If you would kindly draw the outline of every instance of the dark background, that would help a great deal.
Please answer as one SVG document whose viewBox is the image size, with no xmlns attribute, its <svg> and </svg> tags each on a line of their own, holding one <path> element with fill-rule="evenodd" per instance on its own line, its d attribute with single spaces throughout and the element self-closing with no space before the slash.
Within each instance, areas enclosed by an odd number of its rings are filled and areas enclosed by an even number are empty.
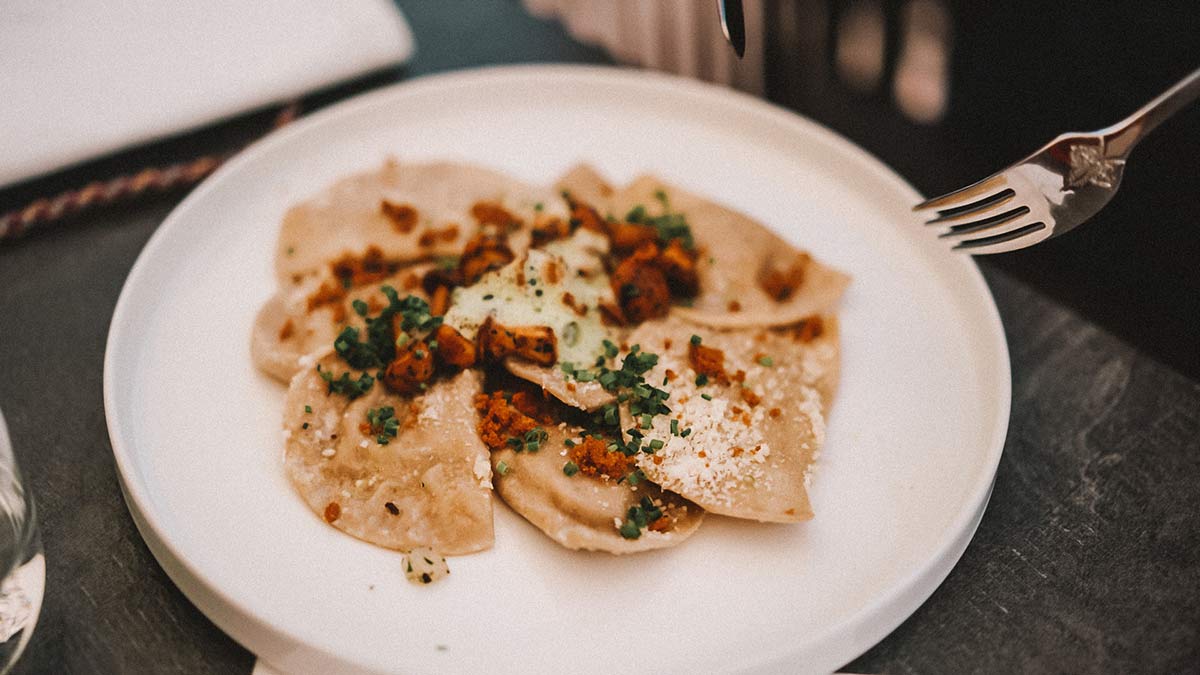
<svg viewBox="0 0 1200 675">
<path fill-rule="evenodd" d="M 1034 249 L 980 260 L 1004 321 L 1012 358 L 1014 392 L 1011 425 L 991 504 L 969 549 L 943 586 L 901 628 L 847 668 L 859 672 L 1198 672 L 1200 659 L 1200 348 L 1196 340 L 1200 292 L 1195 203 L 1200 169 L 1200 105 L 1166 123 L 1133 154 L 1120 195 L 1091 224 Z M 0 399 L 26 479 L 38 501 L 48 563 L 47 593 L 41 620 L 17 673 L 144 672 L 211 673 L 249 672 L 253 657 L 214 628 L 171 584 L 143 545 L 120 498 L 101 403 L 101 363 L 109 318 L 125 276 L 142 246 L 183 193 L 175 193 L 89 213 L 0 249 Z M 769 97 L 820 121 L 866 147 L 929 195 L 955 188 L 1017 159 L 1062 131 L 1091 129 L 1115 122 L 1200 64 L 1200 3 L 951 2 L 956 33 L 949 116 L 938 126 L 914 125 L 897 112 L 886 94 L 854 94 L 816 59 L 782 53 L 767 35 Z M 571 41 L 557 25 L 530 18 L 511 0 L 404 0 L 419 48 L 411 64 L 305 99 L 308 111 L 369 88 L 433 72 L 486 64 L 539 61 L 608 62 L 603 52 Z M 269 129 L 274 112 L 266 111 L 0 191 L 0 213 L 61 190 L 143 167 L 236 148 Z M 798 10 L 787 0 L 771 0 L 768 12 Z M 835 17 L 846 3 L 830 3 Z"/>
<path fill-rule="evenodd" d="M 1094 130 L 1117 122 L 1200 66 L 1200 2 L 1034 2 L 1018 0 L 1005 2 L 948 2 L 954 30 L 950 105 L 943 121 L 935 125 L 913 124 L 896 110 L 884 85 L 877 94 L 858 94 L 841 85 L 824 64 L 783 54 L 768 41 L 768 96 L 839 131 L 881 158 L 929 197 L 956 189 L 1018 160 L 1062 132 Z M 1037 247 L 992 258 L 986 262 L 1013 274 L 1193 377 L 1200 378 L 1200 231 L 1195 203 L 1200 196 L 1200 104 L 1191 106 L 1158 129 L 1133 152 L 1118 196 L 1088 225 Z M 809 0 L 772 0 L 767 12 L 804 11 Z M 900 1 L 883 0 L 891 29 L 899 25 Z M 851 3 L 827 3 L 834 18 Z M 890 33 L 889 51 L 895 53 L 897 30 Z"/>
</svg>

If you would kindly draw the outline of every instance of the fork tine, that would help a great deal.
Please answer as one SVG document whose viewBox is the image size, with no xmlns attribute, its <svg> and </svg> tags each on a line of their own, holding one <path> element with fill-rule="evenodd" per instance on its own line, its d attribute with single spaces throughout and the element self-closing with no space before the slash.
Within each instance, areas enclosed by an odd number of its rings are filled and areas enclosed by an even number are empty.
<svg viewBox="0 0 1200 675">
<path fill-rule="evenodd" d="M 1002 213 L 970 222 L 951 225 L 946 232 L 940 234 L 938 238 L 958 237 L 994 228 L 1014 220 L 1030 213 L 1030 207 L 1022 205 L 1018 207 Z"/>
<path fill-rule="evenodd" d="M 1038 216 L 1015 216 L 999 223 L 993 223 L 957 233 L 953 232 L 946 232 L 938 238 L 946 239 L 951 243 L 966 243 L 970 241 L 986 239 L 993 237 L 1001 237 L 1010 232 L 1021 230 L 1041 219 Z"/>
<path fill-rule="evenodd" d="M 1011 188 L 1006 188 L 1001 191 L 965 205 L 938 210 L 938 216 L 926 221 L 927 225 L 937 224 L 992 210 L 1009 202 L 1015 195 L 1015 191 Z"/>
<path fill-rule="evenodd" d="M 913 207 L 914 212 L 927 209 L 948 207 L 987 193 L 1006 184 L 1006 180 L 1003 173 L 998 173 L 965 187 L 925 201 Z"/>
<path fill-rule="evenodd" d="M 1039 222 L 1028 223 L 1001 233 L 962 241 L 954 246 L 952 250 L 963 251 L 975 255 L 1005 252 L 1018 249 L 1036 243 L 1042 239 L 1031 235 L 1046 229 L 1045 222 Z M 1017 240 L 1026 239 L 1030 240 L 1026 243 L 1021 243 Z"/>
</svg>

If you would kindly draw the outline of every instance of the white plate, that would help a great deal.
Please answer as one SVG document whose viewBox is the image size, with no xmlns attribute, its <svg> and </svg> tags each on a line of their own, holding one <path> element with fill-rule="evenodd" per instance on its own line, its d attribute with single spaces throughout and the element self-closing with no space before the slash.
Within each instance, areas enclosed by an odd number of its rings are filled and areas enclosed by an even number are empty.
<svg viewBox="0 0 1200 675">
<path fill-rule="evenodd" d="M 180 205 L 153 236 L 132 270 L 113 316 L 105 362 L 104 393 L 110 435 L 129 509 L 152 552 L 184 593 L 224 631 L 284 672 L 384 671 L 595 672 L 829 671 L 854 658 L 892 630 L 931 594 L 963 552 L 985 508 L 1006 432 L 1010 397 L 1009 363 L 1001 324 L 986 286 L 970 259 L 948 253 L 914 223 L 908 207 L 919 197 L 901 178 L 843 138 L 790 113 L 728 90 L 664 76 L 600 68 L 511 67 L 419 79 L 345 102 L 273 134 L 218 171 Z M 287 206 L 345 174 L 374 167 L 391 153 L 405 159 L 458 158 L 498 168 L 530 181 L 548 182 L 577 160 L 591 160 L 618 182 L 645 170 L 745 211 L 855 277 L 842 309 L 843 380 L 811 491 L 816 518 L 803 525 L 764 525 L 711 517 L 692 539 L 673 550 L 622 557 L 562 550 L 497 501 L 495 548 L 451 561 L 452 577 L 430 587 L 413 586 L 402 577 L 398 554 L 357 541 L 323 524 L 294 493 L 281 470 L 280 414 L 284 388 L 253 370 L 247 348 L 252 317 L 273 290 L 271 260 L 277 225 Z"/>
</svg>

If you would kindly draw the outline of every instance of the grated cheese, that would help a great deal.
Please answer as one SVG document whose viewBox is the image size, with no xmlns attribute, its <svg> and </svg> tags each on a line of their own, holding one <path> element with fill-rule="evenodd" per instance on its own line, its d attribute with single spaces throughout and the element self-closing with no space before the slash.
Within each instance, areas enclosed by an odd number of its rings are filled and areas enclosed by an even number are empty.
<svg viewBox="0 0 1200 675">
<path fill-rule="evenodd" d="M 692 496 L 703 503 L 732 505 L 747 488 L 771 491 L 774 449 L 768 435 L 773 426 L 768 410 L 779 406 L 788 420 L 808 418 L 812 431 L 811 440 L 795 439 L 799 450 L 814 451 L 824 442 L 825 426 L 819 393 L 805 380 L 815 381 L 823 376 L 821 355 L 792 362 L 776 362 L 772 368 L 761 365 L 761 346 L 748 335 L 743 342 L 718 333 L 710 343 L 724 352 L 724 369 L 731 375 L 741 370 L 746 374 L 743 383 L 695 385 L 695 374 L 687 358 L 686 345 L 659 353 L 659 361 L 645 379 L 652 382 L 670 370 L 684 375 L 675 378 L 668 388 L 671 413 L 654 419 L 650 430 L 643 430 L 645 441 L 660 440 L 664 445 L 653 454 L 639 454 L 636 461 L 645 474 L 664 488 Z M 756 393 L 760 398 L 753 407 L 743 399 L 740 386 Z M 671 420 L 677 420 L 677 430 L 691 429 L 686 438 L 671 433 Z M 687 343 L 686 336 L 675 336 L 674 343 Z"/>
</svg>

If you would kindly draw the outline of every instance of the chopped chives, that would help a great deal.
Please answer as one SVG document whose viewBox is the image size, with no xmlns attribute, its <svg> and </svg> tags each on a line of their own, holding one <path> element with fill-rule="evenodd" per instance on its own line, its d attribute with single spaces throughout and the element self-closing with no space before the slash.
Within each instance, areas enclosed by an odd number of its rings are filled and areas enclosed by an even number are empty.
<svg viewBox="0 0 1200 675">
<path fill-rule="evenodd" d="M 496 472 L 502 476 L 507 475 L 510 468 L 505 461 L 499 461 L 496 466 Z"/>
<path fill-rule="evenodd" d="M 614 358 L 618 355 L 619 351 L 617 347 L 614 343 L 607 339 L 603 340 L 603 344 L 605 355 L 609 358 Z"/>
<path fill-rule="evenodd" d="M 759 364 L 765 367 L 772 367 L 774 364 L 773 358 L 769 356 L 763 356 L 758 359 Z"/>
<path fill-rule="evenodd" d="M 616 407 L 610 404 L 604 408 L 604 420 L 606 424 L 614 425 L 618 423 L 618 412 Z"/>
<path fill-rule="evenodd" d="M 312 409 L 311 405 L 305 405 L 304 408 L 305 413 L 312 413 Z"/>
<path fill-rule="evenodd" d="M 702 341 L 701 337 L 699 335 L 693 334 L 690 339 L 690 343 L 693 345 L 700 345 Z"/>
<path fill-rule="evenodd" d="M 628 539 L 636 539 L 640 537 L 641 532 L 637 524 L 630 520 L 625 520 L 619 528 L 619 532 L 622 537 Z"/>
<path fill-rule="evenodd" d="M 574 475 L 580 471 L 578 465 L 571 461 L 568 461 L 563 467 L 563 473 L 569 477 Z"/>
<path fill-rule="evenodd" d="M 713 397 L 709 394 L 705 393 L 701 395 L 702 399 L 706 400 L 707 401 L 711 401 Z"/>
</svg>

